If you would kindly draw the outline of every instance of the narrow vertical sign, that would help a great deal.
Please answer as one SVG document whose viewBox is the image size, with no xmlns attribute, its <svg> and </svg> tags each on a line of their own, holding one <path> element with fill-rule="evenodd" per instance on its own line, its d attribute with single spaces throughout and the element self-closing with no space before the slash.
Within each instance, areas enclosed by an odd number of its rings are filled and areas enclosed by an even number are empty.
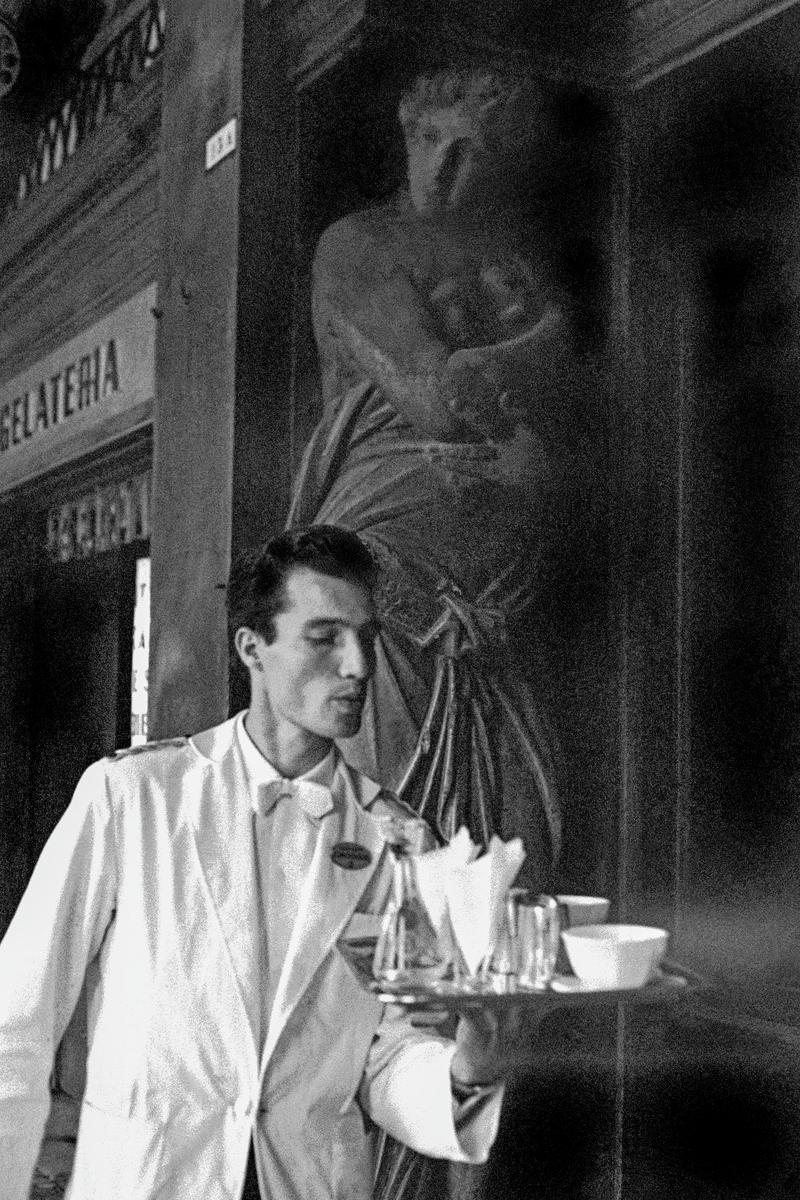
<svg viewBox="0 0 800 1200">
<path fill-rule="evenodd" d="M 131 687 L 131 745 L 140 745 L 147 741 L 149 631 L 150 633 L 150 558 L 139 558 L 136 563 L 136 574 L 135 583 L 136 589 L 133 624 L 133 641 Z"/>
</svg>

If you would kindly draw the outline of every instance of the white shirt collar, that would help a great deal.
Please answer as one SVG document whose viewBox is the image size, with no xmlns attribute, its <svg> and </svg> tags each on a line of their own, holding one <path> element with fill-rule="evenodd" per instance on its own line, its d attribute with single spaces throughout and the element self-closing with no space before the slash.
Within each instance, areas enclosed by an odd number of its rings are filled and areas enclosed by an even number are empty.
<svg viewBox="0 0 800 1200">
<path fill-rule="evenodd" d="M 248 710 L 244 710 L 235 717 L 235 734 L 242 756 L 249 781 L 254 786 L 260 784 L 273 782 L 283 778 L 277 770 L 266 758 L 254 743 L 245 726 L 245 719 Z M 336 746 L 332 745 L 329 751 L 322 759 L 306 772 L 295 778 L 316 783 L 332 789 L 339 758 Z"/>
</svg>

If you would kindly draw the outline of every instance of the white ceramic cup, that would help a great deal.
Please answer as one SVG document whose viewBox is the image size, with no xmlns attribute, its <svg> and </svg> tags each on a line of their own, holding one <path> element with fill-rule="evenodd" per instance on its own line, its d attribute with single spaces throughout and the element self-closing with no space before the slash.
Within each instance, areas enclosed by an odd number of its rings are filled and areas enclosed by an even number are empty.
<svg viewBox="0 0 800 1200">
<path fill-rule="evenodd" d="M 567 928 L 573 928 L 579 926 L 600 924 L 606 921 L 610 905 L 609 899 L 595 896 L 564 894 L 557 894 L 555 898 L 566 911 L 567 919 L 565 923 Z"/>
<path fill-rule="evenodd" d="M 579 979 L 599 989 L 637 988 L 643 986 L 655 973 L 665 953 L 669 934 L 664 929 L 628 924 L 596 924 L 563 931 L 561 935 L 572 970 Z"/>
</svg>

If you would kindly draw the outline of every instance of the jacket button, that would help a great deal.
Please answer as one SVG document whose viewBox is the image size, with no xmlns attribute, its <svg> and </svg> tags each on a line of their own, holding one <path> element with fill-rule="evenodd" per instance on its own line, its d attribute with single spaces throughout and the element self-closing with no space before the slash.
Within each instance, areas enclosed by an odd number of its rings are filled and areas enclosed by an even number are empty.
<svg viewBox="0 0 800 1200">
<path fill-rule="evenodd" d="M 234 1101 L 233 1110 L 234 1116 L 238 1119 L 242 1119 L 250 1115 L 252 1108 L 252 1103 L 247 1097 L 241 1096 Z"/>
</svg>

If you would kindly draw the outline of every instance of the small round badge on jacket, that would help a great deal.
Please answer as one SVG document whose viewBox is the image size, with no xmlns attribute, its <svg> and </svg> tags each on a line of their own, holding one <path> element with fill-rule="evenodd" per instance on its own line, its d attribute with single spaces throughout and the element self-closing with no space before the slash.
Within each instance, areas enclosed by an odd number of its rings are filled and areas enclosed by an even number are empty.
<svg viewBox="0 0 800 1200">
<path fill-rule="evenodd" d="M 331 859 L 334 864 L 346 870 L 359 870 L 368 867 L 372 860 L 372 856 L 368 849 L 359 843 L 343 841 L 335 844 L 331 852 Z"/>
</svg>

